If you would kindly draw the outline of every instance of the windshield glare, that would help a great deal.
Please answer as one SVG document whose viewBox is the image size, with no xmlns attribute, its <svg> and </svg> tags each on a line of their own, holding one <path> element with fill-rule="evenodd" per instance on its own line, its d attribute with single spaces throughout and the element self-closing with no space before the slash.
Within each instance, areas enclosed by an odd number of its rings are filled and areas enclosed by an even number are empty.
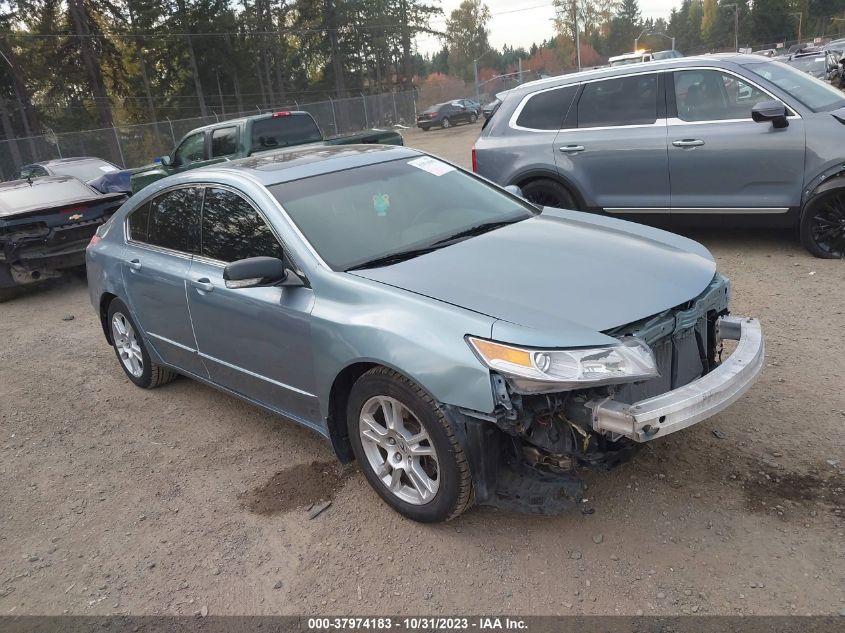
<svg viewBox="0 0 845 633">
<path fill-rule="evenodd" d="M 439 160 L 427 155 L 360 167 L 271 186 L 269 190 L 279 201 L 293 221 L 326 263 L 334 270 L 345 270 L 383 256 L 419 248 L 426 248 L 472 227 L 493 222 L 519 221 L 538 213 L 533 206 Z"/>
<path fill-rule="evenodd" d="M 770 61 L 758 63 L 749 63 L 744 67 L 757 75 L 766 79 L 776 85 L 807 107 L 816 112 L 829 111 L 845 105 L 845 94 L 826 83 L 804 72 L 780 62 Z"/>
</svg>

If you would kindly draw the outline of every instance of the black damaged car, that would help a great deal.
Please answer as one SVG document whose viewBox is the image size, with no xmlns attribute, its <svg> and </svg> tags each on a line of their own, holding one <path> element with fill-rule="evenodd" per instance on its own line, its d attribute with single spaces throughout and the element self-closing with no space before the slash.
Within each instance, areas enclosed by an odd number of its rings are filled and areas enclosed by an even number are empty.
<svg viewBox="0 0 845 633">
<path fill-rule="evenodd" d="M 102 194 L 72 176 L 47 176 L 38 178 L 0 183 L 0 302 L 12 298 L 20 287 L 60 276 L 67 270 L 85 265 L 85 249 L 97 230 L 122 204 L 128 197 L 122 193 Z"/>
</svg>

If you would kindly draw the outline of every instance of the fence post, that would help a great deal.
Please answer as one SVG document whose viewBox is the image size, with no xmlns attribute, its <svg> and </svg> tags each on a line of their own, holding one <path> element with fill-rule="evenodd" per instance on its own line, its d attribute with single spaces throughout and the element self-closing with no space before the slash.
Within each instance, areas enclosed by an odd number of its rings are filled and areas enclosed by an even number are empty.
<svg viewBox="0 0 845 633">
<path fill-rule="evenodd" d="M 334 132 L 334 134 L 338 134 L 340 133 L 338 129 L 337 122 L 335 107 L 333 99 L 329 96 L 329 99 L 331 106 L 333 118 Z"/>
<path fill-rule="evenodd" d="M 363 93 L 363 91 L 361 94 L 363 106 L 365 121 L 365 128 L 369 128 L 368 116 L 367 112 L 366 99 Z"/>
<path fill-rule="evenodd" d="M 121 145 L 120 140 L 116 127 L 113 126 L 113 131 L 120 157 L 122 167 L 125 169 L 126 168 L 126 164 Z"/>
<path fill-rule="evenodd" d="M 172 143 L 175 147 L 175 136 L 173 128 L 172 121 L 168 118 L 170 117 L 165 117 L 167 120 L 169 124 L 170 131 L 172 140 Z"/>
</svg>

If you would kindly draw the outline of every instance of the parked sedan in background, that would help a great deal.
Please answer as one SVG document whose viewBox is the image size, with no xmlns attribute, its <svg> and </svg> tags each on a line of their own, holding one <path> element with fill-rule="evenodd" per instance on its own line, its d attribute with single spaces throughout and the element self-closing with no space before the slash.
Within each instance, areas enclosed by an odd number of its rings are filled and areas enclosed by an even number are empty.
<svg viewBox="0 0 845 633">
<path fill-rule="evenodd" d="M 474 123 L 478 120 L 478 114 L 473 110 L 468 109 L 462 105 L 452 102 L 445 102 L 447 103 L 436 104 L 428 108 L 419 114 L 417 118 L 417 126 L 424 131 L 428 131 L 433 127 L 449 128 L 461 122 Z"/>
<path fill-rule="evenodd" d="M 105 334 L 129 380 L 141 388 L 155 388 L 181 373 L 267 408 L 322 434 L 343 462 L 354 458 L 377 493 L 398 512 L 419 522 L 452 519 L 475 503 L 550 514 L 578 506 L 583 493 L 580 470 L 614 465 L 632 454 L 639 444 L 681 430 L 727 407 L 751 386 L 764 364 L 763 338 L 757 320 L 729 316 L 729 286 L 707 249 L 689 239 L 637 224 L 570 211 L 537 208 L 521 198 L 437 158 L 400 146 L 296 148 L 211 167 L 160 180 L 132 198 L 98 233 L 88 250 L 89 293 Z M 733 355 L 721 359 L 721 340 L 739 340 Z"/>
<path fill-rule="evenodd" d="M 470 99 L 460 99 L 452 101 L 454 104 L 462 106 L 468 110 L 473 111 L 478 116 L 480 116 L 482 111 L 482 107 L 480 103 L 474 100 Z"/>
<path fill-rule="evenodd" d="M 0 301 L 10 299 L 19 287 L 62 275 L 65 270 L 85 265 L 85 249 L 95 232 L 119 207 L 127 199 L 125 194 L 101 194 L 72 176 L 43 176 L 32 179 L 0 183 Z"/>
<path fill-rule="evenodd" d="M 473 163 L 478 173 L 502 185 L 519 185 L 530 200 L 542 205 L 628 215 L 644 222 L 670 215 L 694 220 L 709 216 L 744 217 L 749 224 L 796 228 L 806 249 L 819 258 L 845 258 L 845 93 L 790 66 L 758 55 L 727 54 L 692 57 L 571 74 L 519 86 L 502 95 L 502 104 L 482 131 L 474 148 Z"/>
<path fill-rule="evenodd" d="M 47 176 L 72 176 L 90 185 L 102 193 L 110 193 L 114 191 L 103 187 L 102 182 L 104 176 L 114 175 L 122 171 L 121 168 L 108 161 L 93 157 L 70 157 L 33 163 L 21 167 L 13 174 L 11 180 L 24 180 L 28 178 L 33 178 Z"/>
</svg>

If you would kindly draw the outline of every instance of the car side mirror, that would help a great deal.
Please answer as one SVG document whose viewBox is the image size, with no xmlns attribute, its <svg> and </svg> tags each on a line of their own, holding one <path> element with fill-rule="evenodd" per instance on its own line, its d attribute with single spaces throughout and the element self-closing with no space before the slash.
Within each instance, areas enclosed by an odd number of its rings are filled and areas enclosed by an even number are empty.
<svg viewBox="0 0 845 633">
<path fill-rule="evenodd" d="M 520 187 L 516 185 L 509 185 L 504 187 L 505 191 L 511 194 L 520 198 L 525 199 L 524 195 Z"/>
<path fill-rule="evenodd" d="M 165 155 L 160 157 L 160 162 L 163 166 L 168 167 L 172 166 L 172 161 L 170 156 L 169 155 Z"/>
<path fill-rule="evenodd" d="M 229 264 L 224 268 L 223 277 L 227 288 L 233 289 L 272 285 L 293 286 L 301 286 L 305 284 L 298 275 L 286 267 L 284 262 L 278 258 L 259 256 L 236 261 Z"/>
<path fill-rule="evenodd" d="M 789 124 L 787 117 L 786 106 L 781 102 L 777 100 L 771 100 L 769 101 L 759 102 L 752 107 L 752 119 L 756 122 L 771 122 L 774 128 L 786 128 Z"/>
</svg>

